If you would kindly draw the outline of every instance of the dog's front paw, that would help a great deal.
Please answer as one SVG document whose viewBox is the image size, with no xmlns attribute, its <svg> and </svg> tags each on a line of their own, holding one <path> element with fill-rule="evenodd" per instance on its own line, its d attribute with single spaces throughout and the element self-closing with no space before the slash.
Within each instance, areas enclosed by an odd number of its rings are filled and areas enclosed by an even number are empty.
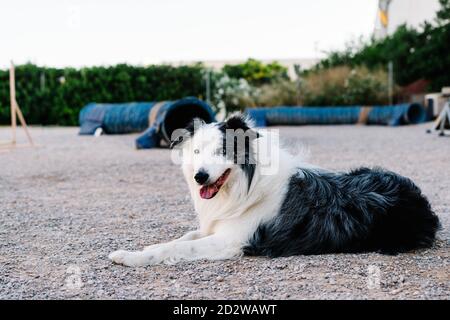
<svg viewBox="0 0 450 320">
<path fill-rule="evenodd" d="M 120 264 L 131 267 L 142 266 L 149 264 L 150 263 L 147 263 L 144 255 L 140 252 L 133 252 L 122 250 L 118 250 L 109 254 L 109 259 L 113 261 L 115 263 Z"/>
</svg>

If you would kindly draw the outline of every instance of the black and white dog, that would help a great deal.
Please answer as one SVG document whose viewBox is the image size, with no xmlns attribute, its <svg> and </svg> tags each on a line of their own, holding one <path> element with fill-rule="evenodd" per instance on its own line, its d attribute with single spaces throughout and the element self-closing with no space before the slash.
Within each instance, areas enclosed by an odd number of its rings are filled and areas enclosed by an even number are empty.
<svg viewBox="0 0 450 320">
<path fill-rule="evenodd" d="M 149 246 L 141 251 L 131 252 L 120 250 L 108 255 L 113 262 L 130 266 L 137 266 L 203 259 L 228 259 L 244 255 L 262 255 L 272 257 L 334 253 L 377 252 L 394 254 L 418 248 L 425 248 L 433 245 L 436 233 L 440 226 L 439 219 L 433 212 L 428 201 L 419 188 L 409 179 L 385 170 L 362 168 L 346 173 L 333 173 L 301 162 L 281 149 L 276 152 L 268 152 L 268 135 L 258 133 L 252 126 L 250 121 L 241 115 L 234 115 L 225 122 L 193 126 L 173 141 L 173 145 L 182 151 L 183 169 L 199 219 L 199 229 L 171 242 Z M 257 159 L 263 154 L 269 155 L 265 161 L 276 163 L 276 173 L 265 174 Z M 234 136 L 233 132 L 244 133 L 244 143 Z"/>
</svg>

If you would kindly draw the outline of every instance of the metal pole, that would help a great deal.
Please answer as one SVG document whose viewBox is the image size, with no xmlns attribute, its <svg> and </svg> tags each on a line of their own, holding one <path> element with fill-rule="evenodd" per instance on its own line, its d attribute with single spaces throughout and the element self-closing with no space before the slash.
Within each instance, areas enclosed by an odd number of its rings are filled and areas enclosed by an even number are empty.
<svg viewBox="0 0 450 320">
<path fill-rule="evenodd" d="M 40 90 L 43 91 L 45 90 L 46 83 L 46 79 L 44 71 L 42 71 L 40 75 Z"/>
<path fill-rule="evenodd" d="M 388 92 L 389 104 L 392 105 L 393 105 L 393 101 L 394 85 L 394 76 L 393 63 L 391 60 L 388 64 Z"/>
<path fill-rule="evenodd" d="M 206 72 L 205 76 L 206 88 L 206 100 L 209 105 L 211 102 L 210 78 L 210 72 L 209 68 Z"/>
<path fill-rule="evenodd" d="M 297 87 L 297 105 L 301 106 L 301 94 L 302 84 L 301 71 L 301 67 L 299 64 L 295 64 L 294 67 L 295 72 L 297 77 L 296 81 Z"/>
</svg>

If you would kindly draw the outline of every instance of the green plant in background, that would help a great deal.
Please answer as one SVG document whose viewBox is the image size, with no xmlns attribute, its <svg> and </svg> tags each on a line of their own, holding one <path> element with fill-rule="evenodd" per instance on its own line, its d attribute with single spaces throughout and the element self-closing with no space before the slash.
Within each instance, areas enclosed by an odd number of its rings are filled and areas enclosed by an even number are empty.
<svg viewBox="0 0 450 320">
<path fill-rule="evenodd" d="M 276 62 L 265 64 L 259 61 L 253 59 L 249 59 L 244 63 L 236 65 L 225 65 L 221 72 L 213 72 L 211 78 L 213 83 L 213 97 L 212 102 L 216 109 L 225 114 L 239 110 L 243 111 L 246 107 L 288 105 L 289 106 L 298 104 L 298 91 L 295 83 L 290 80 L 287 74 L 287 69 Z"/>
<path fill-rule="evenodd" d="M 237 79 L 245 79 L 249 84 L 258 86 L 265 84 L 272 83 L 279 80 L 288 80 L 287 68 L 276 62 L 265 64 L 257 60 L 253 59 L 248 59 L 245 63 L 233 65 L 225 65 L 223 68 L 223 72 L 227 74 L 229 77 Z"/>
<path fill-rule="evenodd" d="M 349 67 L 330 69 L 322 69 L 305 73 L 302 86 L 297 82 L 288 79 L 273 71 L 272 78 L 267 78 L 259 84 L 252 84 L 244 78 L 231 77 L 225 72 L 208 70 L 201 65 L 175 67 L 163 66 L 135 67 L 121 64 L 113 67 L 97 67 L 77 69 L 69 68 L 62 69 L 38 67 L 34 65 L 29 64 L 16 67 L 17 98 L 29 123 L 38 124 L 77 125 L 80 108 L 90 102 L 109 103 L 116 102 L 172 100 L 188 96 L 194 96 L 205 99 L 205 73 L 209 71 L 212 107 L 223 116 L 228 113 L 254 106 L 288 106 L 306 104 L 315 105 L 378 104 L 384 101 L 386 74 L 356 67 L 353 72 Z M 0 71 L 0 123 L 9 123 L 9 102 L 8 71 Z"/>
<path fill-rule="evenodd" d="M 39 124 L 78 125 L 78 115 L 81 108 L 89 102 L 106 102 L 152 101 L 173 100 L 188 96 L 204 97 L 203 66 L 199 64 L 188 66 L 175 67 L 163 65 L 143 67 L 131 66 L 123 64 L 110 67 L 96 67 L 77 69 L 69 68 L 61 69 L 40 67 L 30 64 L 16 67 L 16 77 L 17 99 L 27 120 L 31 124 Z M 10 122 L 9 99 L 9 70 L 0 70 L 0 124 L 6 124 Z"/>
<path fill-rule="evenodd" d="M 246 107 L 263 106 L 272 106 L 278 103 L 286 105 L 292 105 L 293 103 L 291 98 L 292 88 L 287 72 L 287 68 L 276 62 L 266 63 L 253 59 L 248 59 L 246 62 L 234 65 L 225 65 L 221 72 L 216 72 L 213 104 L 224 113 L 228 113 L 239 110 L 243 111 Z"/>
<path fill-rule="evenodd" d="M 437 15 L 437 22 L 441 25 L 445 25 L 450 23 L 450 0 L 440 0 L 441 8 L 438 12 Z"/>
<path fill-rule="evenodd" d="M 373 39 L 365 44 L 361 43 L 349 45 L 347 49 L 341 52 L 332 52 L 316 66 L 315 70 L 332 68 L 338 66 L 366 66 L 371 69 L 386 68 L 387 62 L 393 61 L 394 68 L 395 82 L 401 85 L 406 85 L 420 79 L 426 79 L 430 81 L 430 90 L 440 91 L 443 86 L 450 85 L 450 44 L 450 0 L 440 0 L 441 8 L 436 15 L 436 24 L 425 23 L 419 31 L 404 25 L 398 28 L 395 33 L 381 40 Z"/>
<path fill-rule="evenodd" d="M 257 91 L 257 94 L 255 98 L 255 105 L 264 107 L 277 106 L 294 106 L 302 104 L 299 98 L 299 89 L 296 82 L 287 80 L 280 80 L 269 84 L 262 85 Z"/>
<path fill-rule="evenodd" d="M 257 89 L 249 84 L 246 80 L 242 78 L 238 79 L 229 77 L 227 74 L 221 73 L 215 73 L 214 82 L 214 93 L 212 97 L 212 103 L 218 113 L 219 113 L 223 116 L 231 112 L 241 110 L 246 107 L 250 107 L 255 105 L 254 101 L 257 94 Z"/>
<path fill-rule="evenodd" d="M 360 67 L 358 68 L 354 68 L 349 74 L 345 84 L 345 88 L 343 95 L 344 104 L 349 105 L 385 105 L 389 103 L 388 86 L 388 75 L 383 69 L 369 71 L 368 68 Z"/>
<path fill-rule="evenodd" d="M 382 70 L 370 70 L 365 67 L 359 67 L 351 68 L 347 66 L 340 66 L 332 68 L 316 70 L 307 74 L 304 78 L 303 84 L 301 88 L 301 101 L 303 105 L 316 106 L 324 106 L 361 105 L 380 105 L 388 103 L 388 95 L 387 84 L 388 78 L 386 72 Z"/>
</svg>

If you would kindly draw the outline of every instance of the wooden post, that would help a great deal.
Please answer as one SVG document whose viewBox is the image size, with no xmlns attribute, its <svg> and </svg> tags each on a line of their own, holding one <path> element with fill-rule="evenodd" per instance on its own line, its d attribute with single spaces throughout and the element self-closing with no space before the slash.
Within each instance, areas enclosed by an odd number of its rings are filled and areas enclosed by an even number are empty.
<svg viewBox="0 0 450 320">
<path fill-rule="evenodd" d="M 21 124 L 27 136 L 29 142 L 31 146 L 34 146 L 34 144 L 31 136 L 28 130 L 28 128 L 24 117 L 19 106 L 18 105 L 16 100 L 15 102 L 15 109 L 19 118 Z"/>
<path fill-rule="evenodd" d="M 10 73 L 10 78 L 9 76 L 10 84 L 10 100 L 11 116 L 12 138 L 12 144 L 15 145 L 16 143 L 16 131 L 17 127 L 16 110 L 16 101 L 15 80 L 15 74 L 14 65 L 12 61 L 11 60 Z"/>
<path fill-rule="evenodd" d="M 5 143 L 0 143 L 0 144 L 11 148 L 20 147 L 17 143 L 17 116 L 26 134 L 27 138 L 29 142 L 29 146 L 34 147 L 34 144 L 26 122 L 24 117 L 21 111 L 16 99 L 15 76 L 15 68 L 13 62 L 11 61 L 9 82 L 10 86 L 10 94 L 11 116 L 12 140 Z M 21 148 L 24 145 L 20 145 Z"/>
</svg>

